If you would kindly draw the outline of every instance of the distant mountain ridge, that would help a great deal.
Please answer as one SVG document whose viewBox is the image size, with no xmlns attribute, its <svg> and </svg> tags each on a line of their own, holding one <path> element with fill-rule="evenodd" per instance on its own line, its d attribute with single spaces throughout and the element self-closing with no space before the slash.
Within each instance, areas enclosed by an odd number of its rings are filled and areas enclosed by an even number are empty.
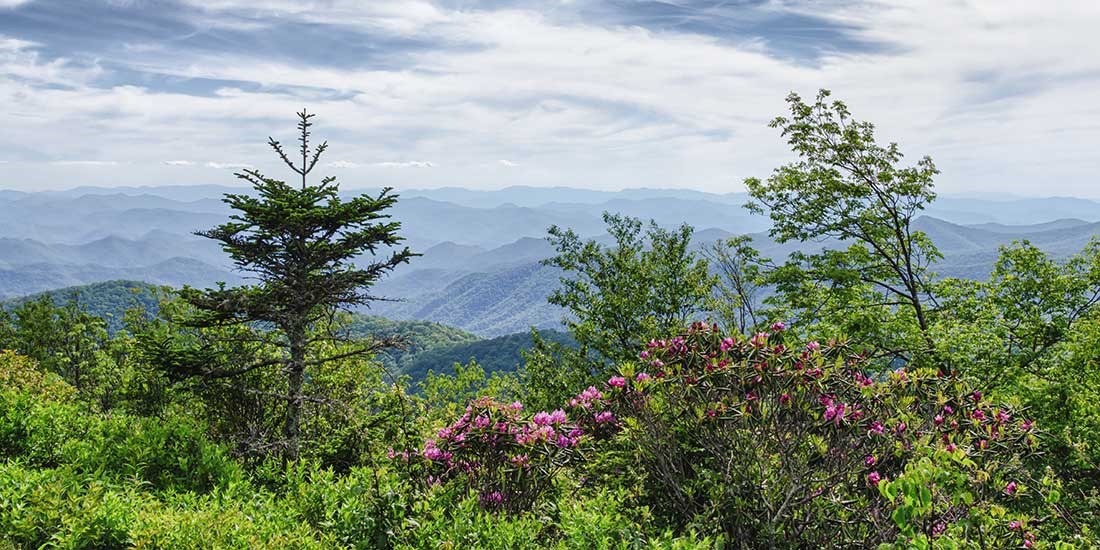
<svg viewBox="0 0 1100 550">
<path fill-rule="evenodd" d="M 400 300 L 376 303 L 369 311 L 395 318 L 439 321 L 482 336 L 500 336 L 533 327 L 559 327 L 563 312 L 544 301 L 557 285 L 559 273 L 537 262 L 553 254 L 545 236 L 549 224 L 572 228 L 584 237 L 607 241 L 601 215 L 606 210 L 657 221 L 667 227 L 687 222 L 696 228 L 696 246 L 738 234 L 749 234 L 763 255 L 780 260 L 799 247 L 808 250 L 839 243 L 777 244 L 767 237 L 768 220 L 742 208 L 747 195 L 672 189 L 634 189 L 611 191 L 517 186 L 487 191 L 458 188 L 404 190 L 391 215 L 400 222 L 409 246 L 425 255 L 398 270 L 374 289 L 379 295 Z M 124 188 L 84 188 L 31 193 L 0 190 L 0 297 L 21 295 L 60 287 L 116 279 L 133 279 L 174 286 L 210 286 L 221 280 L 234 285 L 242 280 L 218 245 L 191 234 L 226 221 L 230 213 L 220 199 L 224 192 L 247 193 L 247 188 L 208 185 Z M 934 269 L 943 276 L 986 277 L 1001 244 L 1025 238 L 1060 258 L 1080 250 L 1100 229 L 1100 202 L 1077 198 L 945 197 L 931 204 L 916 224 L 938 245 L 946 258 Z M 345 189 L 347 196 L 377 189 Z"/>
<path fill-rule="evenodd" d="M 531 334 L 526 331 L 489 338 L 482 338 L 458 328 L 435 322 L 412 320 L 393 320 L 373 315 L 353 314 L 347 329 L 349 335 L 358 338 L 398 338 L 404 345 L 380 351 L 375 358 L 395 377 L 407 377 L 414 386 L 430 373 L 453 372 L 455 364 L 476 361 L 487 372 L 514 372 L 523 363 L 522 352 L 534 346 Z M 10 300 L 0 300 L 0 309 L 14 310 L 27 301 L 47 297 L 60 306 L 75 300 L 81 309 L 106 320 L 110 332 L 124 329 L 124 316 L 132 309 L 140 309 L 151 315 L 156 315 L 161 295 L 157 286 L 138 281 L 117 280 L 63 288 Z M 539 333 L 544 340 L 572 346 L 576 343 L 568 334 L 554 330 L 546 330 Z"/>
</svg>

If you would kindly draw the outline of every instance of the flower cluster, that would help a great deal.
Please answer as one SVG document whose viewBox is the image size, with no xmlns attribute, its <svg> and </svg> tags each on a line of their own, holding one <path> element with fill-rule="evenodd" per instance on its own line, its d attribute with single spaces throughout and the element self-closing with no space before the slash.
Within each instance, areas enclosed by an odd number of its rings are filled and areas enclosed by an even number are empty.
<svg viewBox="0 0 1100 550">
<path fill-rule="evenodd" d="M 584 442 L 612 435 L 617 429 L 618 424 L 613 412 L 607 409 L 604 393 L 593 386 L 579 393 L 565 408 L 527 414 L 520 402 L 502 403 L 488 397 L 480 398 L 470 403 L 460 417 L 436 432 L 435 437 L 427 439 L 419 451 L 390 452 L 390 458 L 407 462 L 413 459 L 422 459 L 427 465 L 427 482 L 440 483 L 456 479 L 462 479 L 479 494 L 479 504 L 486 509 L 501 510 L 521 510 L 527 508 L 549 484 L 554 471 L 580 458 L 580 448 Z M 625 387 L 626 380 L 608 380 L 608 389 Z"/>
</svg>

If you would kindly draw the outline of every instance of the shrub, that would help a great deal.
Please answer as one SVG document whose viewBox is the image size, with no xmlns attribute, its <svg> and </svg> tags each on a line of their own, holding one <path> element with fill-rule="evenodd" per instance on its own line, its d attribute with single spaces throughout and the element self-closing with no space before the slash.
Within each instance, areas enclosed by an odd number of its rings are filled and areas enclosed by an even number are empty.
<svg viewBox="0 0 1100 550">
<path fill-rule="evenodd" d="M 135 478 L 146 482 L 154 489 L 205 492 L 242 476 L 239 466 L 229 458 L 224 449 L 208 440 L 198 424 L 178 417 L 156 418 L 114 416 L 87 422 L 83 436 L 66 441 L 61 450 L 60 461 L 84 472 L 99 472 L 118 479 Z"/>
<path fill-rule="evenodd" d="M 135 520 L 133 506 L 143 497 L 133 490 L 121 490 L 92 477 L 79 475 L 69 470 L 28 470 L 16 464 L 0 464 L 0 533 L 11 543 L 19 547 L 34 548 L 45 546 L 96 549 L 130 548 L 131 540 L 127 529 Z"/>
<path fill-rule="evenodd" d="M 995 405 L 956 377 L 929 369 L 877 371 L 865 356 L 840 343 L 793 345 L 781 323 L 750 338 L 723 338 L 714 327 L 697 323 L 681 337 L 649 343 L 638 365 L 626 364 L 605 388 L 624 427 L 618 442 L 637 451 L 637 474 L 647 480 L 648 498 L 656 513 L 671 525 L 694 524 L 705 532 L 722 533 L 747 545 L 826 546 L 839 543 L 865 545 L 892 541 L 909 533 L 926 533 L 933 538 L 953 529 L 977 529 L 969 514 L 999 506 L 1037 523 L 1043 522 L 1043 498 L 1029 498 L 1042 490 L 1023 467 L 1022 458 L 1034 451 L 1034 426 L 1009 407 Z M 882 494 L 876 486 L 888 488 L 919 477 L 913 461 L 932 456 L 951 484 L 939 478 L 921 497 L 936 503 L 914 514 L 907 499 Z M 1009 544 L 1011 533 L 990 529 L 981 535 Z"/>
<path fill-rule="evenodd" d="M 316 530 L 324 533 L 334 541 L 350 548 L 382 548 L 391 546 L 394 533 L 400 529 L 411 507 L 412 491 L 395 473 L 384 468 L 354 468 L 342 476 L 335 475 L 332 469 L 321 468 L 314 464 L 299 463 L 288 466 L 286 470 L 286 486 L 281 505 L 291 511 Z"/>
<path fill-rule="evenodd" d="M 103 479 L 118 480 L 136 478 L 159 490 L 188 490 L 204 492 L 243 476 L 241 469 L 221 447 L 209 441 L 202 426 L 195 421 L 178 416 L 140 417 L 123 414 L 99 414 L 89 411 L 85 405 L 70 398 L 71 388 L 51 374 L 34 371 L 26 362 L 5 353 L 0 359 L 0 416 L 0 458 L 18 459 L 34 466 L 48 468 L 67 466 L 77 473 L 96 474 Z"/>
<path fill-rule="evenodd" d="M 402 460 L 424 459 L 427 465 L 427 482 L 434 484 L 460 478 L 465 487 L 476 492 L 482 508 L 515 512 L 529 509 L 538 497 L 551 487 L 553 477 L 558 470 L 577 458 L 580 446 L 592 431 L 595 421 L 591 414 L 570 419 L 564 410 L 544 411 L 531 415 L 524 414 L 522 403 L 517 401 L 510 404 L 500 403 L 489 396 L 472 401 L 460 418 L 438 431 L 435 438 L 428 439 L 419 452 L 390 453 L 393 457 Z"/>
</svg>

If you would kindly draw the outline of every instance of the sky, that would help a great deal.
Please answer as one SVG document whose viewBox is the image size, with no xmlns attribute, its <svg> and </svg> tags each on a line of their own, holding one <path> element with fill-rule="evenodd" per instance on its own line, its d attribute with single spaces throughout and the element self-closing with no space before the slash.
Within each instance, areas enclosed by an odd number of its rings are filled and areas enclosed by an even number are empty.
<svg viewBox="0 0 1100 550">
<path fill-rule="evenodd" d="M 810 99 L 821 87 L 847 103 L 854 116 L 875 123 L 880 142 L 897 142 L 909 162 L 929 154 L 941 170 L 936 187 L 943 193 L 1100 196 L 1100 1 L 944 0 L 791 1 L 765 0 L 0 0 L 0 189 L 34 190 L 93 185 L 235 184 L 234 171 L 247 166 L 291 180 L 266 145 L 268 135 L 293 146 L 296 110 L 316 112 L 314 136 L 331 143 L 317 170 L 337 176 L 345 187 L 425 188 L 446 186 L 491 189 L 512 185 L 571 186 L 587 188 L 678 187 L 718 192 L 741 191 L 745 177 L 762 177 L 794 158 L 769 120 L 785 112 L 784 98 L 792 91 Z"/>
</svg>

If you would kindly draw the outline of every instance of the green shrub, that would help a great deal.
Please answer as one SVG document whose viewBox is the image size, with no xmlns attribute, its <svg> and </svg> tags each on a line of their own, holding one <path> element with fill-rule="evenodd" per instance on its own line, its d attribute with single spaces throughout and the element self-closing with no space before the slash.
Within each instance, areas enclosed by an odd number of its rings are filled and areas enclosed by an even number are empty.
<svg viewBox="0 0 1100 550">
<path fill-rule="evenodd" d="M 353 548 L 378 548 L 388 546 L 395 530 L 400 528 L 411 505 L 411 496 L 406 485 L 394 473 L 384 469 L 355 468 L 343 476 L 336 476 L 331 469 L 323 469 L 315 465 L 300 463 L 286 468 L 286 482 L 282 505 L 318 531 L 324 533 L 338 543 Z"/>
<path fill-rule="evenodd" d="M 100 549 L 129 548 L 132 542 L 127 528 L 135 522 L 135 510 L 146 497 L 133 490 L 122 489 L 89 476 L 82 476 L 68 469 L 50 470 L 30 470 L 13 463 L 0 465 L 0 533 L 13 545 L 27 548 L 50 547 L 80 549 Z"/>
<path fill-rule="evenodd" d="M 68 440 L 62 447 L 60 460 L 83 472 L 99 472 L 114 478 L 135 478 L 150 484 L 155 490 L 168 490 L 205 492 L 242 476 L 240 468 L 221 447 L 209 441 L 197 423 L 176 417 L 159 418 L 112 416 L 87 422 L 82 437 Z"/>
<path fill-rule="evenodd" d="M 0 458 L 20 459 L 30 465 L 47 468 L 66 466 L 79 473 L 96 473 L 103 479 L 138 479 L 158 490 L 180 490 L 205 491 L 242 476 L 241 469 L 221 447 L 208 440 L 202 426 L 194 421 L 176 416 L 163 418 L 139 417 L 123 414 L 102 415 L 92 412 L 82 403 L 64 398 L 51 399 L 44 397 L 44 390 L 50 395 L 65 395 L 50 384 L 0 388 Z"/>
</svg>

